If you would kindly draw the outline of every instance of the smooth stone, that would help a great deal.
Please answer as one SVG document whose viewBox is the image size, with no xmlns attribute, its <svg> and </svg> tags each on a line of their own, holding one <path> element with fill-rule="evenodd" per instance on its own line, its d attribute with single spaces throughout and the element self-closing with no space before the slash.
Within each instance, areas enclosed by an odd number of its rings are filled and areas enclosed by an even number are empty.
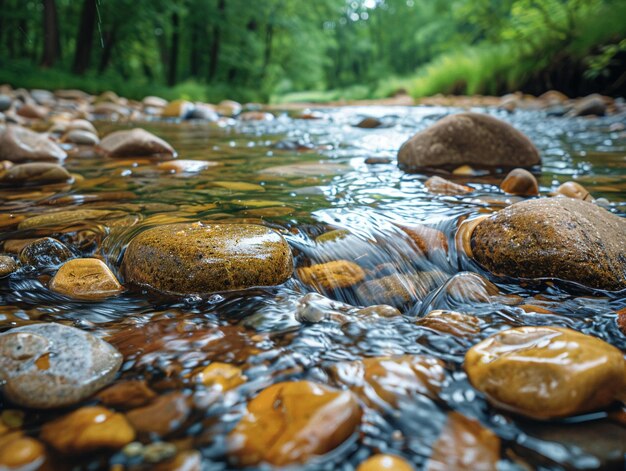
<svg viewBox="0 0 626 471">
<path fill-rule="evenodd" d="M 365 317 L 379 317 L 388 318 L 400 316 L 401 312 L 395 307 L 383 304 L 378 304 L 380 305 L 375 305 L 366 307 L 358 310 L 354 313 L 358 316 Z"/>
<path fill-rule="evenodd" d="M 98 144 L 100 141 L 97 135 L 91 132 L 80 129 L 75 129 L 68 132 L 63 139 L 65 142 L 69 142 L 80 145 L 94 146 Z"/>
<path fill-rule="evenodd" d="M 360 122 L 355 125 L 355 127 L 366 129 L 372 129 L 380 127 L 383 123 L 378 119 L 373 117 L 364 117 Z"/>
<path fill-rule="evenodd" d="M 8 110 L 11 106 L 13 101 L 11 97 L 7 95 L 1 94 L 0 95 L 0 112 L 3 112 Z"/>
<path fill-rule="evenodd" d="M 602 116 L 606 115 L 607 107 L 603 97 L 597 94 L 593 94 L 586 97 L 578 99 L 574 104 L 574 106 L 570 113 L 573 116 Z"/>
<path fill-rule="evenodd" d="M 34 161 L 61 161 L 65 159 L 67 155 L 58 145 L 53 142 L 44 134 L 40 134 L 23 127 L 15 125 L 9 125 L 4 128 L 0 127 L 0 160 L 8 160 L 13 162 Z"/>
<path fill-rule="evenodd" d="M 115 450 L 120 449 L 135 439 L 135 432 L 123 415 L 100 406 L 90 406 L 81 408 L 57 419 L 44 424 L 41 431 L 41 439 L 58 451 L 65 454 L 78 454 L 96 450 L 109 449 Z"/>
<path fill-rule="evenodd" d="M 445 334 L 461 338 L 472 337 L 480 333 L 480 319 L 470 315 L 452 311 L 438 310 L 434 310 L 416 321 L 417 325 Z"/>
<path fill-rule="evenodd" d="M 528 138 L 509 124 L 487 115 L 475 113 L 461 113 L 445 117 L 429 128 L 418 133 L 402 145 L 398 154 L 398 163 L 400 168 L 408 172 L 417 172 L 427 168 L 453 168 L 463 165 L 471 165 L 478 168 L 493 167 L 532 167 L 541 163 L 541 159 L 536 148 Z"/>
<path fill-rule="evenodd" d="M 16 113 L 20 116 L 30 119 L 45 119 L 48 113 L 48 111 L 45 107 L 39 106 L 32 104 L 25 104 L 17 109 Z"/>
<path fill-rule="evenodd" d="M 447 252 L 448 248 L 447 237 L 442 231 L 422 225 L 397 225 L 411 240 L 424 255 L 432 255 L 440 251 Z"/>
<path fill-rule="evenodd" d="M 13 470 L 22 470 L 27 471 L 32 470 L 47 469 L 45 465 L 46 455 L 46 450 L 44 444 L 33 438 L 25 436 L 20 432 L 14 432 L 0 436 L 0 469 L 8 471 Z"/>
<path fill-rule="evenodd" d="M 218 362 L 213 362 L 204 368 L 195 376 L 196 381 L 209 388 L 214 388 L 224 392 L 233 389 L 246 382 L 246 377 L 240 368 L 226 363 Z"/>
<path fill-rule="evenodd" d="M 0 335 L 0 379 L 5 382 L 3 389 L 4 397 L 21 406 L 42 409 L 62 407 L 74 404 L 83 400 L 112 381 L 122 363 L 122 356 L 113 346 L 91 334 L 72 327 L 54 323 L 32 324 L 12 329 Z"/>
<path fill-rule="evenodd" d="M 525 416 L 541 420 L 569 416 L 606 407 L 614 401 L 624 386 L 626 365 L 621 351 L 600 339 L 565 328 L 555 327 L 521 327 L 503 331 L 489 337 L 471 348 L 465 356 L 464 368 L 472 385 L 486 396 L 489 402 L 495 406 Z"/>
<path fill-rule="evenodd" d="M 214 108 L 220 115 L 228 117 L 232 117 L 238 115 L 242 110 L 242 105 L 236 101 L 230 100 L 223 100 Z"/>
<path fill-rule="evenodd" d="M 241 113 L 238 117 L 239 120 L 244 122 L 249 121 L 271 121 L 275 119 L 275 117 L 272 113 L 257 111 L 248 111 Z"/>
<path fill-rule="evenodd" d="M 506 193 L 521 196 L 537 196 L 539 193 L 539 187 L 536 179 L 533 174 L 524 169 L 518 169 L 511 170 L 499 186 Z"/>
<path fill-rule="evenodd" d="M 571 198 L 576 199 L 587 201 L 593 201 L 594 199 L 587 189 L 578 183 L 573 181 L 569 181 L 560 185 L 555 192 L 556 196 L 563 196 Z"/>
<path fill-rule="evenodd" d="M 387 454 L 377 454 L 360 463 L 356 470 L 357 471 L 414 471 L 415 469 L 408 461 L 401 457 Z"/>
<path fill-rule="evenodd" d="M 355 285 L 364 280 L 366 276 L 365 271 L 358 265 L 347 260 L 338 260 L 320 264 L 313 265 L 309 267 L 302 267 L 297 269 L 298 276 L 303 283 L 312 286 L 321 291 L 328 291 L 347 288 Z"/>
<path fill-rule="evenodd" d="M 114 92 L 109 90 L 103 92 L 95 98 L 94 103 L 98 104 L 99 103 L 119 103 L 120 101 L 120 97 Z"/>
<path fill-rule="evenodd" d="M 17 262 L 13 258 L 9 256 L 4 255 L 0 255 L 0 278 L 6 277 L 17 270 L 18 266 Z"/>
<path fill-rule="evenodd" d="M 214 109 L 214 108 L 205 104 L 196 104 L 194 109 L 189 113 L 187 119 L 191 119 L 207 121 L 213 122 L 219 120 L 219 115 Z"/>
<path fill-rule="evenodd" d="M 367 358 L 358 361 L 337 363 L 330 368 L 331 375 L 338 383 L 347 387 L 360 397 L 367 404 L 371 406 L 397 405 L 400 398 L 408 398 L 417 394 L 425 395 L 431 398 L 436 398 L 443 386 L 446 376 L 443 362 L 433 357 L 424 355 L 405 355 L 396 357 L 381 357 Z"/>
<path fill-rule="evenodd" d="M 132 409 L 145 406 L 158 396 L 147 384 L 144 380 L 129 380 L 116 383 L 99 392 L 96 397 L 103 404 L 108 407 L 112 407 L 116 409 Z"/>
<path fill-rule="evenodd" d="M 61 266 L 50 282 L 49 286 L 51 290 L 71 298 L 80 299 L 100 299 L 112 296 L 120 293 L 123 289 L 118 280 L 105 263 L 98 259 L 92 258 L 79 258 L 68 261 Z"/>
<path fill-rule="evenodd" d="M 35 184 L 56 183 L 67 182 L 73 179 L 68 171 L 58 164 L 42 162 L 29 163 L 14 165 L 0 175 L 0 183 L 18 186 L 26 184 Z"/>
<path fill-rule="evenodd" d="M 424 298 L 431 290 L 445 281 L 445 277 L 437 272 L 423 272 L 416 275 L 409 275 L 395 274 L 386 276 L 372 280 L 366 281 L 357 288 L 356 293 L 359 300 L 362 305 L 386 304 L 399 309 L 402 309 L 413 303 Z"/>
<path fill-rule="evenodd" d="M 497 471 L 501 445 L 500 439 L 491 431 L 480 424 L 480 422 L 453 411 L 448 414 L 447 420 L 438 438 L 433 445 L 432 453 L 425 467 L 425 471 L 446 471 L 450 470 L 469 471 L 479 470 L 486 471 Z"/>
<path fill-rule="evenodd" d="M 163 108 L 168 105 L 168 101 L 163 98 L 156 96 L 145 96 L 142 101 L 142 105 L 145 107 L 159 108 Z"/>
<path fill-rule="evenodd" d="M 96 129 L 92 123 L 84 119 L 75 119 L 67 124 L 66 131 L 68 132 L 78 130 L 89 132 L 97 137 L 98 133 Z"/>
<path fill-rule="evenodd" d="M 338 241 L 346 238 L 351 235 L 350 231 L 343 229 L 331 230 L 333 231 L 326 232 L 316 237 L 314 241 L 320 244 Z"/>
<path fill-rule="evenodd" d="M 453 195 L 460 195 L 470 193 L 474 191 L 473 188 L 455 183 L 438 176 L 431 176 L 424 184 L 424 185 L 428 191 L 438 194 Z"/>
<path fill-rule="evenodd" d="M 162 109 L 161 113 L 161 117 L 166 118 L 174 118 L 187 119 L 193 111 L 195 107 L 193 103 L 183 100 L 175 100 L 170 102 Z"/>
<path fill-rule="evenodd" d="M 36 229 L 44 227 L 57 226 L 62 226 L 67 227 L 77 223 L 82 223 L 86 221 L 103 220 L 122 217 L 128 213 L 120 211 L 101 210 L 91 209 L 77 209 L 75 210 L 69 210 L 52 212 L 28 218 L 20 222 L 18 226 L 19 230 L 32 229 Z"/>
<path fill-rule="evenodd" d="M 283 466 L 301 464 L 316 456 L 322 455 L 334 449 L 354 434 L 360 423 L 362 412 L 356 399 L 351 392 L 337 390 L 327 386 L 306 381 L 278 383 L 266 388 L 248 404 L 246 413 L 228 436 L 228 446 L 230 462 L 239 466 L 257 466 L 264 462 L 276 466 Z"/>
<path fill-rule="evenodd" d="M 155 227 L 139 234 L 129 244 L 124 257 L 122 269 L 128 281 L 166 293 L 175 294 L 209 293 L 219 291 L 235 290 L 258 286 L 270 286 L 284 283 L 293 273 L 293 262 L 290 247 L 282 236 L 270 229 L 263 226 L 248 224 L 220 224 L 182 223 Z"/>
<path fill-rule="evenodd" d="M 339 301 L 332 300 L 317 293 L 308 293 L 297 300 L 295 311 L 295 319 L 300 322 L 312 323 L 316 323 L 331 319 L 343 321 L 346 313 L 355 308 Z"/>
<path fill-rule="evenodd" d="M 126 417 L 134 429 L 139 433 L 148 434 L 153 433 L 163 437 L 179 429 L 187 419 L 191 412 L 189 397 L 181 392 L 172 392 L 164 395 L 159 396 L 147 405 L 133 409 L 126 413 Z"/>
<path fill-rule="evenodd" d="M 49 237 L 45 237 L 36 240 L 28 244 L 20 251 L 19 256 L 20 262 L 25 265 L 30 265 L 39 268 L 51 266 L 57 266 L 72 258 L 73 254 L 64 244 L 57 240 Z"/>
<path fill-rule="evenodd" d="M 129 130 L 125 130 L 113 132 L 102 139 L 96 149 L 105 154 L 114 157 L 132 157 L 145 156 L 164 155 L 175 156 L 176 153 L 172 146 L 162 139 L 149 132 L 139 128 Z"/>
<path fill-rule="evenodd" d="M 626 288 L 626 219 L 617 216 L 594 204 L 571 198 L 545 198 L 516 203 L 480 221 L 476 226 L 471 237 L 471 249 L 474 259 L 493 273 L 522 278 L 556 278 L 606 290 L 618 290 Z"/>
</svg>

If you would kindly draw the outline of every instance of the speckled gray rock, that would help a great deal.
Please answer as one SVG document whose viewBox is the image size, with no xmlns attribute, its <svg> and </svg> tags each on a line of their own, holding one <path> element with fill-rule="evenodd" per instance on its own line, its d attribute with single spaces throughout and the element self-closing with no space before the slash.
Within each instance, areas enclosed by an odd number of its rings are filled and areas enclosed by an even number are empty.
<svg viewBox="0 0 626 471">
<path fill-rule="evenodd" d="M 0 130 L 0 160 L 7 160 L 15 162 L 34 161 L 62 161 L 68 155 L 58 145 L 53 142 L 44 134 L 40 134 L 23 127 L 15 125 L 8 125 Z"/>
<path fill-rule="evenodd" d="M 22 406 L 43 409 L 68 406 L 81 401 L 111 382 L 121 365 L 122 356 L 113 346 L 91 334 L 75 328 L 54 323 L 42 324 L 30 325 L 13 329 L 0 335 L 0 379 L 4 382 L 3 393 L 5 397 L 14 403 Z"/>
<path fill-rule="evenodd" d="M 167 142 L 151 133 L 139 128 L 134 129 L 113 132 L 102 139 L 96 149 L 104 154 L 114 157 L 135 157 L 140 156 L 163 155 L 175 156 L 176 152 Z"/>
<path fill-rule="evenodd" d="M 417 172 L 423 169 L 434 168 L 442 168 L 453 169 L 463 165 L 468 165 L 478 168 L 495 168 L 532 167 L 541 163 L 541 159 L 537 150 L 531 141 L 523 134 L 507 123 L 485 114 L 471 113 L 460 113 L 443 118 L 432 126 L 418 133 L 402 145 L 398 154 L 398 166 L 408 172 Z"/>
<path fill-rule="evenodd" d="M 277 285 L 286 281 L 294 271 L 290 247 L 280 234 L 264 226 L 248 224 L 222 224 L 182 223 L 155 227 L 139 234 L 130 243 L 124 256 L 122 269 L 127 281 L 170 294 L 193 294 L 242 289 L 257 286 Z"/>
</svg>

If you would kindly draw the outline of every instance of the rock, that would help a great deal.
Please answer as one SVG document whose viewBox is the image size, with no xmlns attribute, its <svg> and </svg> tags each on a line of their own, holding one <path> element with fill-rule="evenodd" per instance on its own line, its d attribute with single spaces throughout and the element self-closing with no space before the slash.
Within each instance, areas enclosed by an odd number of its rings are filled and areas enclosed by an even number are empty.
<svg viewBox="0 0 626 471">
<path fill-rule="evenodd" d="M 626 308 L 617 311 L 617 315 L 616 322 L 618 327 L 623 334 L 626 335 Z"/>
<path fill-rule="evenodd" d="M 114 347 L 93 335 L 75 328 L 53 323 L 33 324 L 12 329 L 0 335 L 0 379 L 5 382 L 3 389 L 4 397 L 21 406 L 44 409 L 67 406 L 79 402 L 107 384 L 112 380 L 121 365 L 122 357 Z"/>
<path fill-rule="evenodd" d="M 29 163 L 14 165 L 6 171 L 0 174 L 0 183 L 15 186 L 34 184 L 58 183 L 71 181 L 72 177 L 67 170 L 57 164 L 42 162 Z"/>
<path fill-rule="evenodd" d="M 106 102 L 102 102 L 94 105 L 91 111 L 94 115 L 99 116 L 103 116 L 111 118 L 122 116 L 126 116 L 130 115 L 130 110 L 124 106 L 116 103 Z"/>
<path fill-rule="evenodd" d="M 96 149 L 102 153 L 114 157 L 132 157 L 145 156 L 164 155 L 175 156 L 176 152 L 168 143 L 151 133 L 139 128 L 129 130 L 125 130 L 113 132 L 102 139 Z"/>
<path fill-rule="evenodd" d="M 313 265 L 309 267 L 302 267 L 297 269 L 298 276 L 303 283 L 310 285 L 321 291 L 329 291 L 337 289 L 341 289 L 353 286 L 364 280 L 366 275 L 363 269 L 358 265 L 352 262 L 345 260 L 338 260 L 320 264 Z"/>
<path fill-rule="evenodd" d="M 146 96 L 142 101 L 143 106 L 146 107 L 159 108 L 163 108 L 167 106 L 168 104 L 167 100 L 164 99 L 160 97 L 154 96 Z"/>
<path fill-rule="evenodd" d="M 354 126 L 361 128 L 367 129 L 371 129 L 380 127 L 383 123 L 378 119 L 373 117 L 365 117 L 358 123 Z"/>
<path fill-rule="evenodd" d="M 73 119 L 67 126 L 66 131 L 68 132 L 76 130 L 80 130 L 88 132 L 98 137 L 98 133 L 96 129 L 92 123 L 84 119 Z"/>
<path fill-rule="evenodd" d="M 136 236 L 127 247 L 123 262 L 123 271 L 128 281 L 167 293 L 176 294 L 205 293 L 281 284 L 292 275 L 293 263 L 289 245 L 278 233 L 262 226 L 247 224 L 222 224 L 182 223 L 155 227 Z"/>
<path fill-rule="evenodd" d="M 233 389 L 246 382 L 246 377 L 240 368 L 226 363 L 218 362 L 213 362 L 199 372 L 196 376 L 196 380 L 207 387 L 216 388 L 223 392 Z"/>
<path fill-rule="evenodd" d="M 370 306 L 357 310 L 355 314 L 362 317 L 372 317 L 370 316 L 387 318 L 396 317 L 401 315 L 400 311 L 394 307 L 385 304 L 376 305 Z"/>
<path fill-rule="evenodd" d="M 383 157 L 369 157 L 364 160 L 364 164 L 371 165 L 389 164 L 393 161 L 392 160 L 391 158 Z"/>
<path fill-rule="evenodd" d="M 25 104 L 17 109 L 16 113 L 20 116 L 30 119 L 45 119 L 49 111 L 46 108 L 32 104 Z"/>
<path fill-rule="evenodd" d="M 493 273 L 522 278 L 557 278 L 607 290 L 618 290 L 626 288 L 626 237 L 626 219 L 621 218 L 591 203 L 569 198 L 547 198 L 516 203 L 478 222 L 471 236 L 471 247 L 473 258 Z"/>
<path fill-rule="evenodd" d="M 445 179 L 438 176 L 433 176 L 428 179 L 424 184 L 428 191 L 439 194 L 452 195 L 458 195 L 470 193 L 474 191 L 473 188 L 463 185 L 457 184 Z"/>
<path fill-rule="evenodd" d="M 95 258 L 77 258 L 69 261 L 63 264 L 51 280 L 49 286 L 51 290 L 68 297 L 78 299 L 101 299 L 118 294 L 124 290 L 114 275 L 104 262 Z"/>
<path fill-rule="evenodd" d="M 232 117 L 237 115 L 241 112 L 242 108 L 241 104 L 235 101 L 229 100 L 224 100 L 218 104 L 215 109 L 220 115 L 228 117 Z"/>
<path fill-rule="evenodd" d="M 154 433 L 162 437 L 167 435 L 180 428 L 190 415 L 191 409 L 189 402 L 189 398 L 181 392 L 173 392 L 158 397 L 148 405 L 138 408 L 130 410 L 126 415 L 127 419 L 135 430 L 139 433 Z"/>
<path fill-rule="evenodd" d="M 386 454 L 377 454 L 360 463 L 356 470 L 357 471 L 414 471 L 415 469 L 408 461 L 403 458 L 397 456 Z"/>
<path fill-rule="evenodd" d="M 594 199 L 591 195 L 588 190 L 578 183 L 573 181 L 569 181 L 560 185 L 555 192 L 557 196 L 565 196 L 571 198 L 587 201 L 593 201 Z"/>
<path fill-rule="evenodd" d="M 478 317 L 452 311 L 434 310 L 416 321 L 416 324 L 441 333 L 452 335 L 456 337 L 473 337 L 480 333 L 480 321 Z"/>
<path fill-rule="evenodd" d="M 537 196 L 539 193 L 538 183 L 533 174 L 524 169 L 517 168 L 511 171 L 505 178 L 500 185 L 500 188 L 506 193 L 521 196 Z"/>
<path fill-rule="evenodd" d="M 625 384 L 625 363 L 621 351 L 600 339 L 565 328 L 555 327 L 520 327 L 497 333 L 471 348 L 466 354 L 464 366 L 471 384 L 486 396 L 494 406 L 536 419 L 549 419 L 569 416 L 605 407 L 615 400 Z"/>
<path fill-rule="evenodd" d="M 544 103 L 549 106 L 556 105 L 561 105 L 567 102 L 569 99 L 565 94 L 559 91 L 555 90 L 548 90 L 537 98 Z"/>
<path fill-rule="evenodd" d="M 99 406 L 84 407 L 43 425 L 41 432 L 41 439 L 61 453 L 68 454 L 78 454 L 96 450 L 107 449 L 117 450 L 134 440 L 136 434 L 123 415 Z"/>
<path fill-rule="evenodd" d="M 407 172 L 417 172 L 427 168 L 455 168 L 462 165 L 470 165 L 476 168 L 511 167 L 532 167 L 541 163 L 541 159 L 537 150 L 529 139 L 510 125 L 487 115 L 472 113 L 461 113 L 446 117 L 427 129 L 418 133 L 402 145 L 398 154 L 398 165 Z"/>
<path fill-rule="evenodd" d="M 77 209 L 75 210 L 69 210 L 52 212 L 28 218 L 20 222 L 18 226 L 20 230 L 59 226 L 68 227 L 77 224 L 82 224 L 86 221 L 104 221 L 110 219 L 119 218 L 125 216 L 125 212 L 119 211 L 88 209 Z"/>
<path fill-rule="evenodd" d="M 308 293 L 297 300 L 294 316 L 298 322 L 313 323 L 317 323 L 326 320 L 337 320 L 341 322 L 345 320 L 345 313 L 354 309 L 353 306 L 348 305 L 338 301 L 332 300 L 317 293 Z"/>
<path fill-rule="evenodd" d="M 315 456 L 322 455 L 336 448 L 353 434 L 359 425 L 362 413 L 358 403 L 352 393 L 335 389 L 307 381 L 277 383 L 267 388 L 248 404 L 247 412 L 228 436 L 229 457 L 231 462 L 239 466 L 257 466 L 264 462 L 277 466 L 301 464 Z"/>
<path fill-rule="evenodd" d="M 25 265 L 30 265 L 39 268 L 53 266 L 57 266 L 72 258 L 73 254 L 64 244 L 57 240 L 49 237 L 45 237 L 36 240 L 28 244 L 20 251 L 19 258 L 21 263 Z"/>
<path fill-rule="evenodd" d="M 417 224 L 418 225 L 397 225 L 411 240 L 424 255 L 432 255 L 440 251 L 447 252 L 448 248 L 447 237 L 443 232 L 426 226 Z"/>
<path fill-rule="evenodd" d="M 361 305 L 386 304 L 401 309 L 423 298 L 434 288 L 445 280 L 438 272 L 423 272 L 417 275 L 407 275 L 395 274 L 364 282 L 357 288 L 356 292 Z"/>
<path fill-rule="evenodd" d="M 346 386 L 359 396 L 367 404 L 380 406 L 385 404 L 395 406 L 401 398 L 408 398 L 416 394 L 422 394 L 435 399 L 440 391 L 446 378 L 443 362 L 433 357 L 422 355 L 405 355 L 397 357 L 382 357 L 368 358 L 358 361 L 337 363 L 330 368 L 331 376 L 340 384 Z"/>
<path fill-rule="evenodd" d="M 115 92 L 108 90 L 110 91 L 105 91 L 103 92 L 95 98 L 94 103 L 98 104 L 101 103 L 118 103 L 120 102 L 120 98 Z"/>
<path fill-rule="evenodd" d="M 578 99 L 574 104 L 574 106 L 570 113 L 573 116 L 590 116 L 588 115 L 603 116 L 606 114 L 607 108 L 605 101 L 599 94 L 593 94 L 586 97 Z"/>
<path fill-rule="evenodd" d="M 80 90 L 74 89 L 60 89 L 54 91 L 54 95 L 58 98 L 66 100 L 79 101 L 87 101 L 90 97 L 88 94 Z"/>
<path fill-rule="evenodd" d="M 0 437 L 0 469 L 5 470 L 33 470 L 40 469 L 46 458 L 46 453 L 45 446 L 38 440 L 24 436 L 20 433 L 12 433 L 7 436 Z"/>
<path fill-rule="evenodd" d="M 17 270 L 18 266 L 17 262 L 13 258 L 9 256 L 4 255 L 0 255 L 0 278 L 6 277 Z"/>
<path fill-rule="evenodd" d="M 124 410 L 131 409 L 144 406 L 154 399 L 157 395 L 154 391 L 150 389 L 144 380 L 129 380 L 114 384 L 98 393 L 97 398 L 106 406 Z"/>
<path fill-rule="evenodd" d="M 183 100 L 175 100 L 170 102 L 162 109 L 161 113 L 161 117 L 166 118 L 174 118 L 187 119 L 194 109 L 193 103 Z"/>
<path fill-rule="evenodd" d="M 270 113 L 266 112 L 256 111 L 247 111 L 241 114 L 237 117 L 241 121 L 271 121 L 275 119 L 274 115 Z"/>
<path fill-rule="evenodd" d="M 0 112 L 4 112 L 10 109 L 12 104 L 12 99 L 9 95 L 0 94 Z"/>
<path fill-rule="evenodd" d="M 63 161 L 67 155 L 59 146 L 48 139 L 46 135 L 40 134 L 20 126 L 12 125 L 8 125 L 2 129 L 0 126 L 0 160 L 5 159 L 13 162 L 34 161 Z"/>
<path fill-rule="evenodd" d="M 67 132 L 63 138 L 64 142 L 69 142 L 80 145 L 95 146 L 100 142 L 98 136 L 91 132 L 80 129 L 74 129 Z"/>
<path fill-rule="evenodd" d="M 343 229 L 337 229 L 321 234 L 315 238 L 315 242 L 321 244 L 325 243 L 332 242 L 344 239 L 351 235 L 350 231 Z"/>
<path fill-rule="evenodd" d="M 218 120 L 219 116 L 212 106 L 204 104 L 196 104 L 195 107 L 188 116 L 188 119 L 194 119 L 213 122 Z"/>
<path fill-rule="evenodd" d="M 432 453 L 425 467 L 425 471 L 446 471 L 450 470 L 467 471 L 481 470 L 486 471 L 497 471 L 500 457 L 500 439 L 492 432 L 481 425 L 477 420 L 469 418 L 455 411 L 449 413 L 446 423 L 440 435 L 433 445 Z"/>
</svg>

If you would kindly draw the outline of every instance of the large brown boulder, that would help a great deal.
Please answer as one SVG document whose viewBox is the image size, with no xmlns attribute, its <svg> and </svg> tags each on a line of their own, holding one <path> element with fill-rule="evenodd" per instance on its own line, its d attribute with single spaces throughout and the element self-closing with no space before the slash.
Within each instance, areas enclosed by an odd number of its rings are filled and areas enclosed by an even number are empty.
<svg viewBox="0 0 626 471">
<path fill-rule="evenodd" d="M 463 164 L 478 168 L 493 168 L 532 167 L 541 163 L 541 159 L 537 150 L 531 141 L 523 134 L 508 124 L 490 116 L 476 113 L 460 113 L 443 118 L 432 126 L 418 133 L 402 145 L 398 154 L 398 165 L 407 172 L 417 172 L 424 169 L 435 168 L 455 169 Z"/>
<path fill-rule="evenodd" d="M 617 216 L 592 203 L 565 197 L 558 197 L 525 201 L 514 204 L 481 221 L 475 228 L 471 237 L 471 250 L 473 258 L 493 273 L 522 278 L 556 278 L 575 282 L 592 287 L 609 290 L 618 290 L 626 288 L 626 219 Z"/>
<path fill-rule="evenodd" d="M 160 155 L 176 156 L 176 153 L 170 144 L 153 134 L 140 128 L 136 128 L 131 130 L 125 130 L 113 132 L 102 139 L 96 149 L 104 154 L 115 157 L 130 157 Z"/>
<path fill-rule="evenodd" d="M 5 127 L 0 126 L 0 160 L 8 160 L 13 162 L 36 161 L 63 161 L 67 155 L 58 145 L 53 142 L 44 134 L 40 134 L 29 129 L 19 126 L 9 125 Z"/>
<path fill-rule="evenodd" d="M 140 234 L 133 239 L 126 250 L 122 268 L 128 281 L 166 293 L 184 295 L 242 289 L 251 287 L 277 285 L 286 281 L 292 275 L 293 265 L 290 247 L 281 235 L 264 226 L 248 224 L 220 224 L 180 223 L 155 227 Z"/>
</svg>

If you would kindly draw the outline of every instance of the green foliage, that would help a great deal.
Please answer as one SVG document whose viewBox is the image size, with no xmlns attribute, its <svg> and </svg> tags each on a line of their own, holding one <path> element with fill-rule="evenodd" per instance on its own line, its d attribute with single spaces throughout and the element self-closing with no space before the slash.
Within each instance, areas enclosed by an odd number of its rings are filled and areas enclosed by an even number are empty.
<svg viewBox="0 0 626 471">
<path fill-rule="evenodd" d="M 566 84 L 572 77 L 560 76 L 558 68 L 575 67 L 580 80 L 594 81 L 616 91 L 615 70 L 624 69 L 626 0 L 169 0 L 0 0 L 0 80 L 17 86 L 56 88 L 81 88 L 94 93 L 109 89 L 136 99 L 152 93 L 166 98 L 183 97 L 214 102 L 227 97 L 242 100 L 333 100 L 388 96 L 403 88 L 418 97 L 441 93 L 503 93 L 532 84 L 537 90 Z M 45 3 L 55 5 L 58 26 L 55 31 L 44 30 Z M 92 35 L 83 35 L 81 27 L 89 23 L 84 11 L 95 6 L 98 20 L 91 26 Z M 76 76 L 77 44 L 88 44 L 88 54 Z M 43 47 L 57 32 L 58 50 Z"/>
</svg>

